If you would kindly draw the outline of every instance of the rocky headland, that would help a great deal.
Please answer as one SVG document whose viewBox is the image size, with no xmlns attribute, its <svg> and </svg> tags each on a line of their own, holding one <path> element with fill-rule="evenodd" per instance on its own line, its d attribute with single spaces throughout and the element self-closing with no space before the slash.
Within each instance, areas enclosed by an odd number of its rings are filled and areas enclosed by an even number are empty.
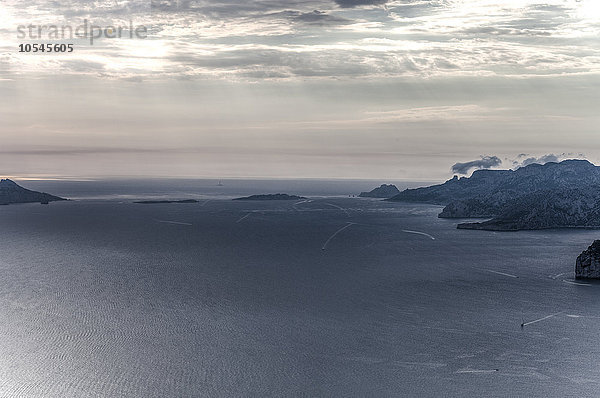
<svg viewBox="0 0 600 398">
<path fill-rule="evenodd" d="M 487 221 L 474 223 L 462 223 L 457 226 L 461 229 L 474 229 L 508 231 L 555 228 L 593 228 L 600 227 L 600 168 L 585 160 L 568 160 L 558 163 L 534 164 L 515 170 L 477 170 L 468 178 L 455 177 L 443 184 L 422 188 L 406 190 L 388 200 L 395 201 L 429 203 L 446 206 L 438 217 L 445 218 L 491 218 Z"/>
<path fill-rule="evenodd" d="M 47 204 L 56 201 L 63 201 L 67 199 L 45 193 L 29 190 L 20 186 L 10 179 L 0 179 L 0 204 L 4 205 L 22 203 L 40 203 Z"/>
<path fill-rule="evenodd" d="M 386 199 L 396 196 L 401 193 L 396 186 L 392 184 L 382 184 L 381 186 L 374 189 L 368 192 L 360 192 L 359 197 L 381 198 Z"/>
</svg>

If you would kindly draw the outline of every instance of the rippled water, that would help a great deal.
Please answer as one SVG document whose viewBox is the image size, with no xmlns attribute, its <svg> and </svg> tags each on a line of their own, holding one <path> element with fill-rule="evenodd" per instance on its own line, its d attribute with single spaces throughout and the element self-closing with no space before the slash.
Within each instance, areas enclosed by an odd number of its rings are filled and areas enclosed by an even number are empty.
<svg viewBox="0 0 600 398">
<path fill-rule="evenodd" d="M 573 281 L 574 258 L 600 234 L 596 231 L 557 231 L 502 233 L 456 230 L 454 221 L 437 219 L 439 207 L 390 203 L 352 198 L 321 198 L 308 202 L 237 202 L 215 199 L 194 204 L 139 205 L 126 201 L 79 201 L 41 205 L 13 205 L 0 207 L 0 396 L 67 397 L 318 396 L 596 396 L 600 382 L 600 347 L 595 339 L 600 328 L 600 285 Z"/>
</svg>

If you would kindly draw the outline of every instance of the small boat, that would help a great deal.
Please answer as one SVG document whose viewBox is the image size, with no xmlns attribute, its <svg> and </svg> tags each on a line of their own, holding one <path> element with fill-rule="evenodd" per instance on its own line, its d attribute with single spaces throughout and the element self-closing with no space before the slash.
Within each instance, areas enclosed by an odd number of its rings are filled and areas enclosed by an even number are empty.
<svg viewBox="0 0 600 398">
<path fill-rule="evenodd" d="M 224 184 L 221 184 L 223 183 L 219 180 L 218 184 L 216 185 L 219 186 L 224 186 Z"/>
</svg>

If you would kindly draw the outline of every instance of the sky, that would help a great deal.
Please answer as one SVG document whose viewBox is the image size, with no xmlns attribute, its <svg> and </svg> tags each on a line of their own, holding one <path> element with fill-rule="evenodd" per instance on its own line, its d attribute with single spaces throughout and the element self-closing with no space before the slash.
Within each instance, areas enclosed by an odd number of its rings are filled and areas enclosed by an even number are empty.
<svg viewBox="0 0 600 398">
<path fill-rule="evenodd" d="M 577 157 L 600 163 L 600 112 L 600 2 L 593 0 L 529 1 L 457 0 L 264 0 L 260 1 L 142 0 L 57 1 L 3 0 L 0 4 L 0 175 L 12 177 L 65 178 L 132 176 L 240 178 L 360 178 L 384 180 L 441 180 L 479 168 L 512 168 L 538 161 L 552 161 Z M 122 27 L 122 37 L 75 38 L 51 36 L 51 26 L 76 28 L 86 23 L 99 28 Z M 19 44 L 71 43 L 74 49 L 71 53 L 19 53 Z M 130 37 L 130 27 L 143 29 L 143 37 Z"/>
</svg>

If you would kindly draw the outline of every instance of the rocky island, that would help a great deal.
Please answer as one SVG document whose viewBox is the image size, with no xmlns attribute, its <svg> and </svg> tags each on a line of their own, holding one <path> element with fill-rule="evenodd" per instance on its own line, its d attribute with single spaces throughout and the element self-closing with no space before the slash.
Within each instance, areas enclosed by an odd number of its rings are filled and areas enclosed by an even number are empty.
<svg viewBox="0 0 600 398">
<path fill-rule="evenodd" d="M 278 193 L 276 194 L 267 194 L 253 195 L 246 197 L 236 198 L 232 200 L 238 200 L 255 201 L 278 200 L 301 200 L 307 198 L 295 195 L 291 195 Z"/>
<path fill-rule="evenodd" d="M 446 206 L 439 215 L 440 218 L 491 218 L 487 221 L 474 223 L 460 223 L 458 229 L 472 229 L 505 231 L 528 230 L 555 228 L 593 228 L 600 227 L 600 168 L 585 160 L 566 160 L 559 163 L 552 162 L 542 165 L 534 164 L 514 170 L 479 170 L 474 172 L 471 177 L 454 178 L 442 184 L 429 187 L 406 190 L 387 200 L 437 204 Z"/>
<path fill-rule="evenodd" d="M 29 190 L 20 186 L 10 179 L 0 179 L 0 204 L 4 205 L 22 203 L 38 203 L 47 204 L 56 201 L 63 201 L 67 199 L 45 193 Z"/>
<path fill-rule="evenodd" d="M 381 186 L 374 189 L 368 192 L 360 192 L 359 197 L 381 198 L 386 199 L 396 196 L 401 193 L 396 186 L 392 184 L 382 184 Z"/>
<path fill-rule="evenodd" d="M 575 273 L 576 279 L 600 279 L 600 240 L 595 240 L 590 247 L 579 255 L 576 261 L 576 268 Z"/>
</svg>

